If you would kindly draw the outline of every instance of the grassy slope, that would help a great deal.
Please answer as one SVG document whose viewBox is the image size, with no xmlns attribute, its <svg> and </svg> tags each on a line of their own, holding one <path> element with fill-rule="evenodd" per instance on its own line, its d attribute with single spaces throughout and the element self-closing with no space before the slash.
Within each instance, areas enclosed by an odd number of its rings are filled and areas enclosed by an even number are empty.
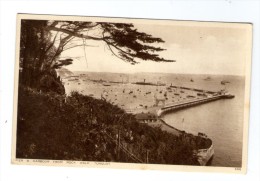
<svg viewBox="0 0 260 181">
<path fill-rule="evenodd" d="M 190 165 L 197 165 L 196 157 L 194 159 L 192 150 L 195 149 L 194 144 L 183 140 L 182 138 L 163 131 L 158 128 L 154 128 L 147 125 L 136 122 L 133 115 L 127 114 L 119 108 L 104 101 L 85 96 L 75 93 L 66 99 L 66 102 L 61 103 L 62 96 L 55 94 L 41 94 L 32 90 L 26 89 L 20 87 L 18 104 L 17 151 L 17 158 L 53 159 L 62 160 L 108 161 L 118 162 L 135 162 L 121 151 L 118 156 L 115 142 L 118 131 L 120 129 L 121 142 L 127 149 L 144 162 L 145 162 L 147 149 L 149 152 L 149 163 L 177 164 Z M 133 135 L 131 140 L 129 135 Z"/>
</svg>

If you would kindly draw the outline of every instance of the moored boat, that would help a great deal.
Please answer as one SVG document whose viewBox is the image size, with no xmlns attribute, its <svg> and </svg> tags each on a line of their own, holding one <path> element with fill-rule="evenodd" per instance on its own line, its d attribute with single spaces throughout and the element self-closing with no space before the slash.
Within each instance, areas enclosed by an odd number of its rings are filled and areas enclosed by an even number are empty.
<svg viewBox="0 0 260 181">
<path fill-rule="evenodd" d="M 112 86 L 109 84 L 104 83 L 101 85 L 106 86 Z"/>
</svg>

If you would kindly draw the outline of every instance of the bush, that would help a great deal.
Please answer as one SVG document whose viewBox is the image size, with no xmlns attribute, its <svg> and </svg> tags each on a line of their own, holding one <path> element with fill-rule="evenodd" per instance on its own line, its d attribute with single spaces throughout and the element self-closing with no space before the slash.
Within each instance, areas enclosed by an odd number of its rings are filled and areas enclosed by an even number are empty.
<svg viewBox="0 0 260 181">
<path fill-rule="evenodd" d="M 33 90 L 20 87 L 18 103 L 17 132 L 17 150 L 16 154 L 17 158 L 32 158 L 36 159 L 69 160 L 100 161 L 129 162 L 137 162 L 121 149 L 119 155 L 116 144 L 118 133 L 120 131 L 121 145 L 143 162 L 146 162 L 146 155 L 149 151 L 149 163 L 177 164 L 188 165 L 194 165 L 198 164 L 193 154 L 193 147 L 178 137 L 169 133 L 165 132 L 158 128 L 151 127 L 145 124 L 142 124 L 136 121 L 134 116 L 126 113 L 118 107 L 102 100 L 96 99 L 74 92 L 67 98 L 55 93 L 47 93 L 41 94 Z"/>
</svg>

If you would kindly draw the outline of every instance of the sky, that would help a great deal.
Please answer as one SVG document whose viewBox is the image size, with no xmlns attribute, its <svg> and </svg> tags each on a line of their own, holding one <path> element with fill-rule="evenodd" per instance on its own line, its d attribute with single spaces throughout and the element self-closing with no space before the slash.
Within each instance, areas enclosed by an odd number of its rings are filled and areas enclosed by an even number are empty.
<svg viewBox="0 0 260 181">
<path fill-rule="evenodd" d="M 144 32 L 163 39 L 166 43 L 155 43 L 151 45 L 163 47 L 166 50 L 158 54 L 167 59 L 176 60 L 176 62 L 169 63 L 146 61 L 140 61 L 140 63 L 135 65 L 125 62 L 112 55 L 112 54 L 107 48 L 104 43 L 88 40 L 85 47 L 86 59 L 85 59 L 83 47 L 79 47 L 68 50 L 62 53 L 61 57 L 79 57 L 74 60 L 73 64 L 66 67 L 70 70 L 75 71 L 104 72 L 134 73 L 139 72 L 152 72 L 171 73 L 194 74 L 213 74 L 236 75 L 245 75 L 245 64 L 248 54 L 248 29 L 243 26 L 237 26 L 237 24 L 232 24 L 216 23 L 207 24 L 199 22 L 187 23 L 181 24 L 183 23 L 159 23 L 161 24 L 151 23 L 149 21 L 142 24 L 140 22 L 133 25 L 140 31 Z M 78 39 L 77 43 L 82 44 L 82 40 Z"/>
</svg>

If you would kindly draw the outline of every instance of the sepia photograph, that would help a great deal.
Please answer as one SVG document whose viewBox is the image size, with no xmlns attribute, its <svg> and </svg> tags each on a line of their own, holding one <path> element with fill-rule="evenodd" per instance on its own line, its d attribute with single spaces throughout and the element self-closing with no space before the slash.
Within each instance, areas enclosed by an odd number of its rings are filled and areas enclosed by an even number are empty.
<svg viewBox="0 0 260 181">
<path fill-rule="evenodd" d="M 246 23 L 212 22 L 119 18 L 17 14 L 17 21 L 15 83 L 13 123 L 12 154 L 12 164 L 19 164 L 94 167 L 125 168 L 167 170 L 210 171 L 245 173 L 247 165 L 247 153 L 252 40 L 252 24 Z"/>
</svg>

